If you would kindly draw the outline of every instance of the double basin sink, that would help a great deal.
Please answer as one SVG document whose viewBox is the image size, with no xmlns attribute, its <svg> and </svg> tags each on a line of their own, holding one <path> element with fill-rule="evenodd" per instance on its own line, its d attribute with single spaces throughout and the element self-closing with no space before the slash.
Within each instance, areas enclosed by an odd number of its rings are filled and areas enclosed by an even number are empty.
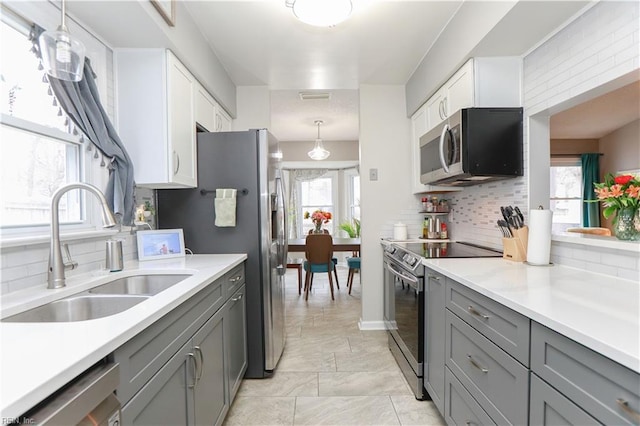
<svg viewBox="0 0 640 426">
<path fill-rule="evenodd" d="M 69 297 L 54 301 L 30 310 L 5 318 L 2 322 L 69 322 L 90 320 L 107 317 L 122 312 L 188 278 L 190 275 L 180 274 L 170 275 L 141 275 L 119 278 L 93 288 L 89 290 Z"/>
</svg>

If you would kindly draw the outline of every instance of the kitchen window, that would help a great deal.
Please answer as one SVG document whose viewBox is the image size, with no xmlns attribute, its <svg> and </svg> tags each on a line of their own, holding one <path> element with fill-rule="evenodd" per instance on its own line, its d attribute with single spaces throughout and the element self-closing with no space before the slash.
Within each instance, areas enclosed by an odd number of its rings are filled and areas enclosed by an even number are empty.
<svg viewBox="0 0 640 426">
<path fill-rule="evenodd" d="M 345 174 L 348 184 L 347 188 L 348 200 L 348 218 L 351 222 L 354 219 L 361 220 L 360 207 L 360 177 L 356 169 L 346 170 Z"/>
<path fill-rule="evenodd" d="M 550 208 L 553 212 L 552 229 L 554 233 L 564 232 L 568 228 L 581 226 L 582 220 L 582 169 L 580 161 L 580 157 L 551 157 L 550 177 Z"/>
<path fill-rule="evenodd" d="M 85 180 L 83 170 L 85 151 L 78 135 L 74 135 L 64 113 L 54 103 L 54 98 L 48 92 L 49 86 L 43 80 L 44 71 L 38 70 L 38 60 L 31 50 L 32 44 L 28 37 L 29 26 L 15 17 L 3 14 L 0 30 L 0 68 L 2 88 L 0 138 L 0 227 L 5 231 L 10 228 L 36 231 L 49 224 L 51 198 L 56 189 L 65 183 Z M 84 225 L 87 220 L 82 195 L 77 191 L 70 191 L 62 198 L 60 205 L 60 221 L 64 224 Z"/>
<path fill-rule="evenodd" d="M 334 233 L 334 225 L 337 218 L 335 213 L 336 209 L 335 202 L 337 190 L 337 172 L 331 171 L 326 174 L 322 177 L 311 180 L 299 182 L 297 184 L 300 202 L 300 210 L 298 213 L 300 218 L 304 218 L 304 212 L 312 212 L 319 209 L 325 211 L 331 212 L 334 218 L 327 224 L 322 226 L 332 234 Z M 301 231 L 300 235 L 305 236 L 314 226 L 310 218 L 301 220 Z"/>
</svg>

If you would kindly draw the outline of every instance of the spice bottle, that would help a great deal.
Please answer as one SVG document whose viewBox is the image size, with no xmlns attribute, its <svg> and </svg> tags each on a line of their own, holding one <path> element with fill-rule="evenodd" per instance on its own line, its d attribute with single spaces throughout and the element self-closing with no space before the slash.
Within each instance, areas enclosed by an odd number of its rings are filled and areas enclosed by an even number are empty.
<svg viewBox="0 0 640 426">
<path fill-rule="evenodd" d="M 442 222 L 441 225 L 440 238 L 443 239 L 447 239 L 448 237 L 448 232 L 446 223 Z"/>
<path fill-rule="evenodd" d="M 429 222 L 427 217 L 425 217 L 423 224 L 422 234 L 422 238 L 425 239 L 429 238 L 428 237 Z"/>
</svg>

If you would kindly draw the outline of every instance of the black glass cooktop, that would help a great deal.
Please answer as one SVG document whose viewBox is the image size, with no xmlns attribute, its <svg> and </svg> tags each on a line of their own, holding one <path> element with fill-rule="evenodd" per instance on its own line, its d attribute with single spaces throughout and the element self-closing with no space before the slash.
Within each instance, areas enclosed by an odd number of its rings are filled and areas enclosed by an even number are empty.
<svg viewBox="0 0 640 426">
<path fill-rule="evenodd" d="M 400 247 L 419 256 L 426 258 L 464 258 L 487 257 L 502 257 L 502 252 L 468 243 L 460 242 L 432 242 L 418 243 L 412 242 L 410 243 L 395 243 Z"/>
</svg>

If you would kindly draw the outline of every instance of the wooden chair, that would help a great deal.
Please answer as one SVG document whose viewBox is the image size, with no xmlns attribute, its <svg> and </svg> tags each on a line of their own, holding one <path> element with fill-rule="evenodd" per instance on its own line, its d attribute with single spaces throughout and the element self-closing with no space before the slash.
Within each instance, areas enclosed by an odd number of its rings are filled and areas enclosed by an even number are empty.
<svg viewBox="0 0 640 426">
<path fill-rule="evenodd" d="M 332 257 L 332 262 L 333 260 L 334 266 L 334 270 L 333 270 L 336 283 L 337 289 L 340 289 L 339 284 L 337 273 L 337 268 L 336 270 L 335 266 L 337 266 L 338 260 L 336 257 Z M 325 229 L 323 229 L 323 233 L 325 234 L 329 234 L 329 231 Z M 309 230 L 308 236 L 309 234 L 310 236 L 313 232 L 313 230 Z"/>
<path fill-rule="evenodd" d="M 308 296 L 312 283 L 314 273 L 322 273 L 326 272 L 328 275 L 332 300 L 335 300 L 334 296 L 333 281 L 331 271 L 335 269 L 335 265 L 332 260 L 333 252 L 333 241 L 331 235 L 327 234 L 311 234 L 306 237 L 306 245 L 305 249 L 306 259 L 303 264 L 303 267 L 306 272 L 304 289 L 305 291 L 305 300 L 308 300 Z"/>
<path fill-rule="evenodd" d="M 595 235 L 610 236 L 612 235 L 610 230 L 608 228 L 594 227 L 582 227 L 580 228 L 570 228 L 566 229 L 566 232 L 579 233 Z"/>
<path fill-rule="evenodd" d="M 286 267 L 289 269 L 295 269 L 297 270 L 298 280 L 298 289 L 299 295 L 301 294 L 302 284 L 302 271 L 304 259 L 298 258 L 292 258 L 294 259 L 288 258 Z"/>
<path fill-rule="evenodd" d="M 360 257 L 352 257 L 347 259 L 348 267 L 349 265 L 347 284 L 349 290 L 348 292 L 349 296 L 351 293 L 354 275 L 356 270 L 360 270 L 361 266 L 361 261 Z"/>
</svg>

